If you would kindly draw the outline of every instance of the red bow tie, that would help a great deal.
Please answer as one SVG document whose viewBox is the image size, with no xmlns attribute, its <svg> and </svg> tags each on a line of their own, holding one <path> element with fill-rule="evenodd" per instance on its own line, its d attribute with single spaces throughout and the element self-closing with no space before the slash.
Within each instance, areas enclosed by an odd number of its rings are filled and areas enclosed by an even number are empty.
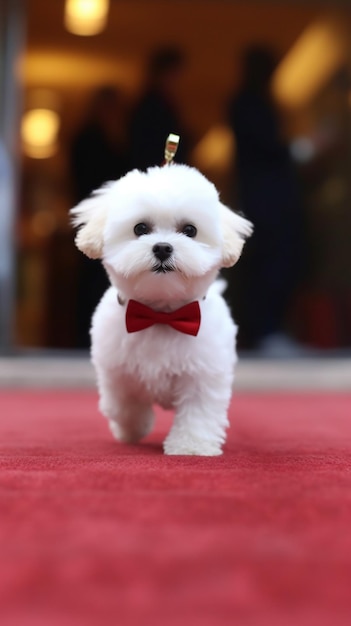
<svg viewBox="0 0 351 626">
<path fill-rule="evenodd" d="M 155 324 L 165 324 L 169 325 L 176 330 L 183 333 L 195 336 L 197 335 L 200 327 L 201 316 L 199 303 L 196 301 L 190 303 L 172 312 L 158 312 L 143 304 L 134 300 L 129 300 L 126 312 L 126 328 L 129 333 L 136 332 L 147 328 Z"/>
</svg>

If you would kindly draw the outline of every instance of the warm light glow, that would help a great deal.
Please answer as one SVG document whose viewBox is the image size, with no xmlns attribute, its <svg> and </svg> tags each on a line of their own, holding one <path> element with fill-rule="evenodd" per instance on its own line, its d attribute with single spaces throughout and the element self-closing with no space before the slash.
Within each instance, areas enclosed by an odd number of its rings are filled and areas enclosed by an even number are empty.
<svg viewBox="0 0 351 626">
<path fill-rule="evenodd" d="M 33 109 L 24 114 L 21 126 L 21 134 L 24 152 L 29 156 L 35 158 L 47 158 L 53 155 L 57 149 L 57 138 L 60 122 L 58 114 L 54 111 L 42 107 L 37 109 Z"/>
<path fill-rule="evenodd" d="M 41 209 L 35 212 L 30 221 L 31 230 L 33 234 L 38 237 L 44 238 L 48 237 L 53 234 L 57 227 L 57 218 L 55 214 L 51 209 L 45 208 L 46 209 Z"/>
<path fill-rule="evenodd" d="M 39 51 L 34 49 L 28 51 L 19 60 L 17 67 L 17 76 L 28 88 L 37 90 L 37 85 L 45 85 L 49 89 L 58 91 L 62 89 L 75 88 L 91 89 L 106 84 L 119 84 L 127 91 L 136 94 L 142 77 L 139 65 L 132 60 L 116 59 L 96 52 L 84 53 L 68 51 L 54 51 L 45 48 Z"/>
<path fill-rule="evenodd" d="M 218 125 L 211 128 L 200 141 L 196 146 L 193 152 L 192 157 L 197 166 L 201 169 L 208 170 L 213 170 L 221 172 L 226 170 L 231 163 L 235 152 L 235 143 L 232 131 L 226 125 Z"/>
<path fill-rule="evenodd" d="M 281 104 L 293 107 L 303 106 L 309 102 L 323 87 L 345 60 L 347 53 L 347 33 L 342 23 L 338 19 L 329 18 L 314 23 L 305 30 L 279 65 L 275 73 L 272 86 L 275 97 Z"/>
<path fill-rule="evenodd" d="M 65 18 L 64 18 L 66 29 L 75 34 L 84 36 L 95 35 L 102 31 L 106 25 L 109 7 L 109 0 L 66 0 L 65 9 Z"/>
</svg>

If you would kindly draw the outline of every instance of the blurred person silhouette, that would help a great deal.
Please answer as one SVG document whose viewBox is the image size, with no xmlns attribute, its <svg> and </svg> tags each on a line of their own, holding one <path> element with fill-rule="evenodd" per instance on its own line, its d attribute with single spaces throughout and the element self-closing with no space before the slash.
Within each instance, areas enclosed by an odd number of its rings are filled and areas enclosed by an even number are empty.
<svg viewBox="0 0 351 626">
<path fill-rule="evenodd" d="M 181 138 L 175 161 L 185 163 L 187 158 L 188 148 L 188 141 L 179 116 L 177 104 L 179 100 L 178 90 L 179 84 L 185 65 L 185 57 L 182 51 L 175 47 L 166 47 L 158 50 L 152 54 L 149 60 L 147 71 L 146 86 L 145 90 L 136 106 L 131 119 L 131 146 L 132 166 L 144 170 L 151 166 L 160 165 L 163 160 L 165 141 L 170 133 L 177 133 Z"/>
<path fill-rule="evenodd" d="M 79 202 L 104 183 L 108 181 L 117 179 L 126 173 L 130 168 L 130 159 L 127 146 L 128 139 L 125 135 L 126 106 L 122 93 L 116 88 L 112 86 L 102 86 L 92 96 L 85 121 L 72 141 L 70 160 L 75 203 Z M 76 315 L 76 347 L 81 348 L 89 347 L 90 343 L 89 332 L 92 314 L 98 302 L 109 283 L 104 269 L 99 261 L 89 259 L 80 254 L 77 260 L 78 268 L 77 302 Z"/>
<path fill-rule="evenodd" d="M 237 317 L 241 331 L 242 347 L 260 349 L 267 353 L 294 353 L 295 345 L 285 332 L 285 325 L 290 302 L 296 286 L 301 268 L 302 236 L 301 221 L 302 217 L 300 196 L 288 144 L 282 136 L 279 114 L 271 94 L 270 85 L 272 75 L 276 65 L 275 54 L 265 46 L 256 45 L 247 49 L 244 55 L 242 83 L 240 89 L 229 104 L 229 123 L 236 138 L 236 170 L 239 207 L 254 224 L 254 234 L 248 243 L 238 269 L 239 282 L 235 296 L 229 292 L 230 302 Z"/>
</svg>

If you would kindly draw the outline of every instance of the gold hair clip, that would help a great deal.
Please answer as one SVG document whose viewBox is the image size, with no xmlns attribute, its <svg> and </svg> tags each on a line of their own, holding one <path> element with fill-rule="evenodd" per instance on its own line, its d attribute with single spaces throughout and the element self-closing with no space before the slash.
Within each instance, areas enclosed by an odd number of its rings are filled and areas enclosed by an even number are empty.
<svg viewBox="0 0 351 626">
<path fill-rule="evenodd" d="M 173 160 L 177 151 L 180 139 L 178 135 L 171 133 L 168 137 L 166 141 L 164 154 L 165 164 L 169 165 Z"/>
</svg>

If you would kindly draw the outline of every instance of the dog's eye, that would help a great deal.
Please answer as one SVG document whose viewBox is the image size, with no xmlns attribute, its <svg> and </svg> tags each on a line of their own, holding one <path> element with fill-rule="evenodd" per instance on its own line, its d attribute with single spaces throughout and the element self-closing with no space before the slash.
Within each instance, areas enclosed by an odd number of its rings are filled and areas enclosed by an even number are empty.
<svg viewBox="0 0 351 626">
<path fill-rule="evenodd" d="M 191 224 L 186 224 L 182 229 L 182 231 L 180 231 L 188 237 L 193 238 L 197 235 L 197 230 L 195 226 Z"/>
<path fill-rule="evenodd" d="M 150 233 L 151 229 L 149 225 L 145 223 L 139 223 L 134 226 L 134 232 L 137 237 Z"/>
</svg>

